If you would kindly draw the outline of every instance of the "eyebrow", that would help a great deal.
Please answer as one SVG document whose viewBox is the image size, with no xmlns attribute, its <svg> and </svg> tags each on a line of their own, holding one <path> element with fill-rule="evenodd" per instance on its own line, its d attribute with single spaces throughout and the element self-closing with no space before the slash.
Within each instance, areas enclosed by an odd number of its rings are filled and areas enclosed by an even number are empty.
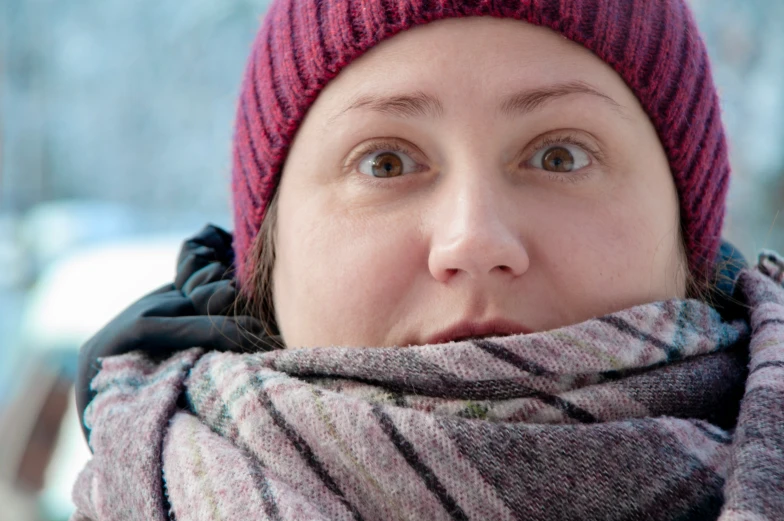
<svg viewBox="0 0 784 521">
<path fill-rule="evenodd" d="M 523 115 L 540 109 L 545 105 L 555 100 L 573 95 L 589 95 L 601 99 L 623 115 L 627 116 L 623 106 L 610 97 L 585 82 L 576 81 L 520 91 L 508 96 L 502 100 L 497 107 L 498 114 L 509 117 Z M 412 93 L 379 97 L 368 95 L 362 95 L 357 98 L 347 107 L 329 119 L 330 124 L 347 112 L 358 109 L 366 109 L 383 114 L 401 118 L 416 118 L 429 117 L 435 119 L 441 118 L 445 111 L 443 103 L 435 96 L 421 91 L 416 91 Z"/>
<path fill-rule="evenodd" d="M 421 91 L 416 91 L 412 93 L 379 97 L 368 95 L 359 96 L 347 107 L 329 119 L 329 124 L 347 112 L 358 109 L 366 108 L 372 111 L 387 115 L 403 118 L 422 117 L 429 117 L 437 119 L 443 116 L 444 110 L 442 102 L 436 97 Z"/>
<path fill-rule="evenodd" d="M 623 113 L 623 107 L 612 98 L 586 83 L 579 81 L 559 84 L 546 87 L 518 92 L 504 99 L 498 108 L 501 114 L 510 116 L 523 114 L 534 111 L 554 100 L 568 96 L 578 94 L 594 96 L 602 100 Z"/>
</svg>

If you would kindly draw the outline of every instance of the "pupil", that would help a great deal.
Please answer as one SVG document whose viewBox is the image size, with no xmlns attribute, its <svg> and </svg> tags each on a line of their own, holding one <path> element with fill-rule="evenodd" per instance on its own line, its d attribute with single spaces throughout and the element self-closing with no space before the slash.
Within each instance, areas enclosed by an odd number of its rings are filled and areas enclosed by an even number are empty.
<svg viewBox="0 0 784 521">
<path fill-rule="evenodd" d="M 373 166 L 374 174 L 378 177 L 395 177 L 402 174 L 402 162 L 395 154 L 389 153 L 384 153 L 376 158 Z"/>
<path fill-rule="evenodd" d="M 566 149 L 562 147 L 554 147 L 547 152 L 544 158 L 544 167 L 548 170 L 558 172 L 567 172 L 572 170 L 574 161 L 571 153 Z"/>
</svg>

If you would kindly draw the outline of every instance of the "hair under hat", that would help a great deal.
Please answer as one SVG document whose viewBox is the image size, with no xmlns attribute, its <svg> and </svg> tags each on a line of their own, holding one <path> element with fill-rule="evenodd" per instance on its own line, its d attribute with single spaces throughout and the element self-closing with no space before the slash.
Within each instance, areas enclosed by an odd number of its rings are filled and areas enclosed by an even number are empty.
<svg viewBox="0 0 784 521">
<path fill-rule="evenodd" d="M 271 5 L 254 42 L 242 85 L 235 127 L 232 180 L 234 223 L 234 248 L 238 283 L 247 292 L 254 291 L 248 284 L 258 259 L 248 258 L 269 203 L 274 195 L 291 142 L 307 111 L 325 85 L 347 65 L 381 41 L 411 27 L 442 19 L 470 16 L 490 16 L 515 19 L 549 28 L 584 46 L 612 67 L 633 91 L 655 127 L 668 158 L 680 202 L 680 215 L 690 271 L 699 278 L 709 278 L 720 243 L 730 169 L 726 141 L 706 49 L 685 0 L 275 0 Z"/>
</svg>

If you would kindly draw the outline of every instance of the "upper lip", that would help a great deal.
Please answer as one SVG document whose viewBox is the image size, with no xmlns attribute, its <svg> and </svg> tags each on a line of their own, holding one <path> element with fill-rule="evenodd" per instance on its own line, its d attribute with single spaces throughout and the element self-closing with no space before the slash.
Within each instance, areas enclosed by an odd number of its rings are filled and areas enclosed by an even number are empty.
<svg viewBox="0 0 784 521">
<path fill-rule="evenodd" d="M 426 344 L 437 344 L 474 337 L 503 336 L 517 334 L 528 334 L 533 331 L 521 324 L 510 320 L 497 319 L 488 321 L 462 321 L 436 333 L 426 339 Z"/>
</svg>

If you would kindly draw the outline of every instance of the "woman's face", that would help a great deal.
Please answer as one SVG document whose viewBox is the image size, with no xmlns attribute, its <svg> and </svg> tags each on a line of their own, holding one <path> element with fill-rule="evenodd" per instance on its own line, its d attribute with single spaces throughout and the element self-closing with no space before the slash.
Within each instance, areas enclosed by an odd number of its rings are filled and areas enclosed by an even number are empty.
<svg viewBox="0 0 784 521">
<path fill-rule="evenodd" d="M 654 129 L 633 93 L 611 68 L 587 50 L 549 30 L 517 21 L 483 17 L 444 20 L 407 31 L 383 42 L 349 66 L 326 86 L 306 115 L 290 150 L 279 188 L 273 292 L 277 321 L 286 346 L 399 346 L 442 342 L 470 336 L 488 336 L 548 330 L 646 302 L 683 296 L 685 284 L 684 254 L 680 246 L 678 200 L 665 153 Z"/>
</svg>

